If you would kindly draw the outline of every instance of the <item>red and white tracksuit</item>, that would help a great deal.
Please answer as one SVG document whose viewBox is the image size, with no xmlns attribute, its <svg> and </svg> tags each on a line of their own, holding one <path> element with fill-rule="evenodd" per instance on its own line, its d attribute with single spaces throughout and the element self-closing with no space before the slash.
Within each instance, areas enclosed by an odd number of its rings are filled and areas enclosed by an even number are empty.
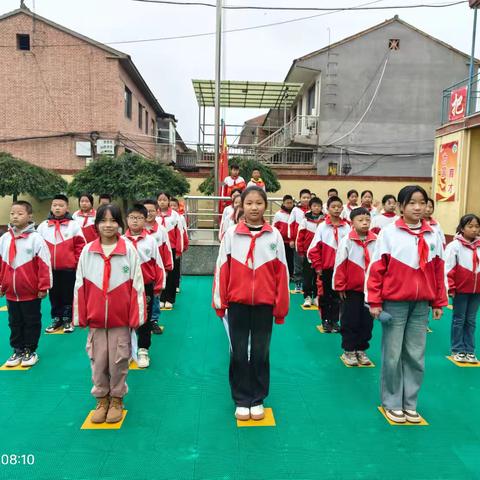
<svg viewBox="0 0 480 480">
<path fill-rule="evenodd" d="M 8 230 L 0 239 L 0 289 L 6 296 L 7 300 L 16 302 L 37 300 L 39 292 L 44 292 L 52 288 L 52 277 L 50 253 L 42 236 L 36 232 L 33 224 L 29 224 L 24 230 L 18 231 L 10 226 Z"/>
<path fill-rule="evenodd" d="M 180 222 L 181 230 L 182 228 L 183 248 L 182 253 L 184 253 L 188 250 L 189 246 L 189 241 L 187 223 L 184 215 L 183 214 L 179 214 Z"/>
<path fill-rule="evenodd" d="M 309 210 L 308 206 L 305 207 L 301 205 L 293 208 L 290 214 L 288 222 L 288 237 L 294 241 L 297 237 L 298 229 L 301 222 L 304 219 L 305 215 Z"/>
<path fill-rule="evenodd" d="M 381 307 L 384 301 L 428 301 L 435 309 L 448 305 L 446 280 L 443 249 L 439 236 L 431 228 L 426 221 L 422 221 L 421 229 L 417 231 L 411 230 L 401 217 L 394 223 L 382 229 L 378 237 L 372 259 L 366 276 L 365 289 L 365 301 L 372 307 Z"/>
<path fill-rule="evenodd" d="M 94 240 L 99 236 L 95 227 L 95 223 L 96 211 L 93 209 L 86 213 L 80 210 L 73 213 L 72 217 L 78 224 L 81 228 L 87 244 Z"/>
<path fill-rule="evenodd" d="M 456 235 L 454 240 L 445 248 L 445 265 L 448 281 L 448 291 L 454 294 L 476 294 L 480 293 L 480 237 L 472 242 L 467 241 L 462 235 Z"/>
<path fill-rule="evenodd" d="M 228 176 L 224 178 L 223 185 L 224 183 L 223 190 L 223 196 L 230 197 L 233 190 L 238 189 L 242 191 L 246 189 L 246 183 L 242 176 L 234 177 Z"/>
<path fill-rule="evenodd" d="M 365 239 L 361 240 L 356 231 L 352 230 L 348 235 L 342 238 L 338 247 L 336 254 L 333 278 L 333 289 L 336 291 L 351 291 L 364 292 L 365 280 L 365 273 L 372 257 L 377 237 L 373 232 L 369 231 Z"/>
<path fill-rule="evenodd" d="M 300 222 L 295 243 L 295 247 L 297 252 L 299 256 L 305 256 L 313 240 L 316 231 L 319 225 L 324 221 L 323 215 L 316 219 L 311 218 L 309 213 L 307 213 L 304 219 Z"/>
<path fill-rule="evenodd" d="M 166 272 L 173 271 L 173 257 L 168 234 L 165 228 L 156 221 L 153 225 L 146 225 L 146 229 L 147 233 L 153 237 L 157 242 L 159 248 L 159 252 Z"/>
<path fill-rule="evenodd" d="M 439 237 L 441 241 L 444 248 L 446 247 L 446 238 L 442 229 L 440 225 L 434 218 L 429 218 L 431 219 L 427 221 L 432 229 Z"/>
<path fill-rule="evenodd" d="M 137 251 L 140 261 L 144 283 L 146 285 L 153 284 L 153 293 L 158 296 L 165 287 L 166 275 L 162 260 L 159 252 L 158 245 L 154 237 L 148 234 L 148 233 L 145 229 L 139 236 L 133 236 L 128 229 L 123 237 L 130 241 Z"/>
<path fill-rule="evenodd" d="M 280 210 L 275 213 L 273 220 L 272 225 L 279 230 L 282 236 L 284 243 L 289 244 L 292 239 L 288 236 L 288 224 L 291 212 L 287 212 L 287 211 L 281 208 Z"/>
<path fill-rule="evenodd" d="M 174 249 L 177 256 L 182 254 L 184 246 L 183 245 L 183 235 L 181 223 L 180 216 L 177 212 L 170 208 L 165 212 L 159 212 L 157 218 L 157 222 L 166 229 L 169 237 L 170 245 L 173 251 Z"/>
<path fill-rule="evenodd" d="M 234 220 L 235 213 L 233 210 L 232 213 L 223 219 L 222 217 L 222 221 L 219 230 L 219 240 L 221 241 L 223 238 L 226 232 L 231 226 L 235 225 L 235 218 Z"/>
<path fill-rule="evenodd" d="M 260 305 L 272 305 L 276 323 L 283 323 L 289 309 L 289 278 L 282 236 L 278 230 L 266 223 L 259 232 L 251 232 L 242 220 L 236 227 L 227 231 L 221 243 L 214 276 L 213 295 L 213 306 L 216 310 L 218 316 L 223 317 L 231 302 L 253 306 Z"/>
<path fill-rule="evenodd" d="M 345 220 L 340 220 L 340 224 L 336 225 L 332 224 L 331 219 L 328 215 L 324 222 L 319 225 L 316 231 L 313 239 L 307 251 L 307 256 L 316 272 L 327 270 L 333 270 L 335 263 L 336 250 L 337 250 L 340 240 L 350 232 L 350 227 Z"/>
<path fill-rule="evenodd" d="M 360 205 L 352 205 L 349 203 L 348 203 L 344 205 L 341 215 L 340 215 L 342 219 L 346 220 L 349 224 L 351 222 L 350 217 L 351 212 L 355 209 L 360 207 L 358 206 Z"/>
<path fill-rule="evenodd" d="M 247 188 L 254 186 L 258 187 L 266 191 L 266 186 L 263 180 L 261 179 L 260 179 L 257 181 L 255 181 L 252 177 L 251 180 L 247 183 Z"/>
<path fill-rule="evenodd" d="M 373 233 L 378 234 L 380 230 L 390 224 L 395 222 L 400 217 L 394 212 L 383 212 L 383 210 L 381 214 L 376 215 L 371 218 L 371 224 L 370 229 Z"/>
<path fill-rule="evenodd" d="M 80 226 L 70 217 L 59 219 L 50 216 L 50 218 L 41 223 L 38 227 L 37 231 L 45 240 L 50 251 L 52 266 L 52 270 L 75 270 L 82 250 L 86 243 Z"/>
</svg>

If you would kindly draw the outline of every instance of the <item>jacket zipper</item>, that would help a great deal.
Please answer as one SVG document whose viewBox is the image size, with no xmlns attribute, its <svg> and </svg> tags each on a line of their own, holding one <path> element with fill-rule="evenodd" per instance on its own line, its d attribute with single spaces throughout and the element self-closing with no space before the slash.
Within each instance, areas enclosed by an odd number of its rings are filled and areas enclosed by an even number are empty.
<svg viewBox="0 0 480 480">
<path fill-rule="evenodd" d="M 105 301 L 105 330 L 107 327 L 108 311 L 108 291 L 107 293 L 107 297 Z"/>
<path fill-rule="evenodd" d="M 416 277 L 416 293 L 415 302 L 418 298 L 419 287 L 418 280 L 418 274 Z M 415 238 L 417 251 L 418 253 L 418 241 L 419 243 L 418 237 Z M 420 266 L 420 257 L 419 259 L 419 268 Z"/>
<path fill-rule="evenodd" d="M 17 301 L 20 301 L 19 297 L 16 290 L 16 269 L 14 269 L 13 272 L 13 287 L 15 295 L 17 299 Z"/>
</svg>

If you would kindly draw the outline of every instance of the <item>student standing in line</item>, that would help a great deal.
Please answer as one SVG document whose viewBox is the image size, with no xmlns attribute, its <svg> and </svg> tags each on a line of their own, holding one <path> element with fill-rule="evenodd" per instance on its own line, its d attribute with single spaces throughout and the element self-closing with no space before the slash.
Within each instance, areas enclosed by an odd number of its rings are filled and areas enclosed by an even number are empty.
<svg viewBox="0 0 480 480">
<path fill-rule="evenodd" d="M 263 189 L 265 191 L 266 191 L 266 187 L 265 183 L 261 177 L 261 173 L 260 170 L 256 168 L 252 170 L 252 173 L 251 178 L 247 185 L 247 188 L 251 186 L 256 186 Z"/>
<path fill-rule="evenodd" d="M 445 249 L 446 246 L 446 239 L 443 231 L 439 223 L 432 216 L 434 212 L 435 208 L 435 203 L 433 199 L 429 197 L 427 205 L 425 212 L 425 219 L 429 224 L 434 232 L 438 234 L 441 240 L 442 244 Z"/>
<path fill-rule="evenodd" d="M 95 209 L 93 207 L 93 195 L 85 193 L 79 196 L 79 210 L 73 213 L 72 217 L 78 224 L 81 228 L 86 241 L 88 243 L 94 240 L 98 237 L 94 224 L 96 213 Z"/>
<path fill-rule="evenodd" d="M 374 198 L 373 193 L 371 190 L 364 190 L 361 194 L 360 198 L 361 204 L 361 206 L 367 209 L 370 213 L 372 218 L 376 215 L 378 214 L 377 208 L 373 205 Z"/>
<path fill-rule="evenodd" d="M 275 213 L 272 224 L 275 227 L 279 230 L 283 238 L 289 273 L 290 280 L 293 280 L 294 266 L 294 249 L 290 245 L 291 240 L 288 233 L 288 223 L 291 212 L 294 206 L 293 196 L 289 195 L 284 195 L 280 209 Z"/>
<path fill-rule="evenodd" d="M 377 235 L 380 231 L 380 230 L 391 223 L 395 222 L 399 218 L 396 213 L 397 205 L 397 201 L 394 195 L 388 194 L 382 198 L 382 204 L 383 208 L 380 214 L 373 217 L 371 221 L 371 230 Z"/>
<path fill-rule="evenodd" d="M 344 206 L 342 211 L 341 218 L 348 221 L 349 223 L 351 213 L 354 209 L 359 207 L 358 202 L 359 194 L 357 190 L 353 189 L 352 189 L 347 192 L 347 202 Z"/>
</svg>

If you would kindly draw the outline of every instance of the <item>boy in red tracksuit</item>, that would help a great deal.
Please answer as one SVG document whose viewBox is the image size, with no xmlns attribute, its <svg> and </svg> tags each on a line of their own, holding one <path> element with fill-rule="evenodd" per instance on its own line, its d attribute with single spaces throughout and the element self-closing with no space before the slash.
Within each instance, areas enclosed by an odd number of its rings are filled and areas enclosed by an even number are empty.
<svg viewBox="0 0 480 480">
<path fill-rule="evenodd" d="M 317 290 L 316 285 L 316 273 L 307 257 L 307 252 L 313 239 L 318 226 L 324 219 L 322 212 L 322 201 L 317 196 L 310 200 L 309 205 L 310 211 L 305 214 L 305 218 L 301 222 L 298 231 L 296 241 L 296 250 L 299 256 L 303 258 L 303 287 L 304 301 L 303 306 L 309 308 L 313 303 L 318 306 Z"/>
<path fill-rule="evenodd" d="M 323 287 L 323 294 L 321 302 L 322 325 L 326 333 L 338 333 L 339 329 L 339 314 L 340 300 L 337 292 L 332 289 L 332 279 L 336 253 L 340 240 L 349 233 L 350 228 L 347 222 L 340 218 L 343 207 L 342 201 L 339 197 L 331 196 L 327 202 L 327 207 L 328 215 L 325 221 L 320 224 L 317 229 L 313 240 L 307 252 L 307 256 L 319 276 L 321 276 Z"/>
<path fill-rule="evenodd" d="M 265 183 L 262 179 L 261 177 L 261 173 L 259 169 L 253 169 L 252 171 L 251 180 L 247 183 L 247 188 L 251 186 L 256 186 L 263 189 L 265 191 L 266 191 L 266 187 Z"/>
<path fill-rule="evenodd" d="M 92 423 L 117 423 L 123 418 L 123 397 L 129 392 L 126 382 L 131 354 L 131 336 L 130 329 L 137 329 L 145 324 L 147 311 L 142 272 L 139 256 L 134 246 L 118 234 L 119 228 L 123 229 L 123 222 L 120 209 L 115 205 L 103 205 L 98 208 L 95 224 L 100 237 L 85 247 L 80 257 L 77 270 L 74 296 L 73 321 L 76 326 L 89 327 L 86 349 L 91 363 L 93 387 L 91 393 L 97 400 L 96 408 L 91 418 Z"/>
<path fill-rule="evenodd" d="M 223 196 L 227 197 L 231 197 L 233 190 L 237 189 L 243 192 L 246 188 L 246 183 L 243 177 L 239 176 L 240 170 L 239 165 L 233 163 L 230 167 L 230 175 L 223 179 Z"/>
<path fill-rule="evenodd" d="M 72 325 L 72 312 L 73 292 L 75 281 L 75 272 L 81 252 L 86 243 L 81 228 L 68 212 L 68 198 L 64 195 L 60 194 L 55 196 L 52 202 L 50 216 L 38 226 L 38 232 L 45 240 L 49 248 L 51 257 L 53 273 L 53 286 L 49 293 L 51 308 L 52 323 L 45 331 L 51 333 L 62 327 L 65 333 L 71 333 L 75 329 Z"/>
<path fill-rule="evenodd" d="M 6 295 L 8 308 L 8 313 L 10 332 L 10 344 L 14 351 L 6 363 L 6 367 L 15 367 L 19 365 L 26 367 L 32 366 L 38 362 L 37 348 L 41 330 L 41 300 L 46 297 L 48 291 L 52 285 L 52 276 L 49 250 L 44 240 L 35 230 L 32 218 L 32 207 L 30 203 L 25 201 L 18 201 L 13 203 L 10 212 L 10 223 L 8 231 L 0 239 L 0 296 Z"/>
<path fill-rule="evenodd" d="M 272 225 L 277 228 L 280 232 L 284 241 L 285 252 L 287 261 L 290 279 L 292 280 L 294 272 L 294 249 L 290 246 L 291 239 L 288 233 L 288 223 L 294 204 L 293 197 L 290 195 L 284 195 L 280 210 L 275 213 L 273 220 Z"/>
<path fill-rule="evenodd" d="M 150 364 L 149 349 L 151 345 L 152 322 L 151 322 L 154 298 L 158 298 L 162 291 L 165 287 L 166 275 L 160 255 L 157 243 L 153 236 L 148 234 L 144 227 L 147 216 L 147 210 L 142 204 L 134 204 L 127 212 L 127 217 L 128 229 L 123 237 L 131 242 L 139 255 L 143 278 L 147 305 L 147 322 L 137 330 L 138 344 L 137 363 L 139 368 L 148 368 Z"/>
<path fill-rule="evenodd" d="M 343 237 L 337 250 L 333 278 L 333 289 L 338 292 L 340 297 L 343 302 L 340 316 L 343 354 L 342 359 L 349 366 L 370 365 L 371 362 L 365 352 L 369 347 L 369 342 L 372 336 L 373 320 L 368 309 L 365 305 L 364 292 L 365 273 L 372 257 L 377 235 L 369 230 L 371 222 L 371 215 L 367 209 L 361 207 L 353 210 L 350 215 L 352 229 L 349 234 Z"/>
</svg>

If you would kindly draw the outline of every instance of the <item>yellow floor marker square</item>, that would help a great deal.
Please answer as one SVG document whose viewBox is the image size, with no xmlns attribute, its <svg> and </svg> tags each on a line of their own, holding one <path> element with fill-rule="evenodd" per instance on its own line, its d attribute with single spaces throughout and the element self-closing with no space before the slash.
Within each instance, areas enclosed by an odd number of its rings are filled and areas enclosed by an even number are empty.
<svg viewBox="0 0 480 480">
<path fill-rule="evenodd" d="M 446 356 L 446 358 L 456 365 L 456 366 L 464 368 L 479 368 L 480 366 L 480 361 L 479 363 L 475 363 L 459 362 L 454 360 L 452 356 Z"/>
<path fill-rule="evenodd" d="M 63 327 L 62 328 L 58 328 L 58 329 L 52 332 L 45 332 L 46 335 L 52 335 L 65 334 Z"/>
<path fill-rule="evenodd" d="M 290 294 L 301 294 L 305 293 L 303 291 L 291 290 L 290 289 Z"/>
<path fill-rule="evenodd" d="M 173 309 L 174 308 L 169 308 L 163 307 L 159 309 L 162 311 L 172 311 Z"/>
<path fill-rule="evenodd" d="M 135 360 L 132 359 L 129 364 L 129 370 L 145 370 L 144 368 L 140 368 Z"/>
<path fill-rule="evenodd" d="M 339 357 L 343 364 L 348 368 L 375 368 L 375 364 L 373 362 L 369 365 L 359 365 L 355 366 L 347 365 L 341 355 L 340 357 Z"/>
<path fill-rule="evenodd" d="M 7 367 L 6 364 L 4 364 L 0 367 L 0 371 L 26 371 L 30 369 L 31 367 L 32 366 L 23 367 L 20 365 L 13 367 Z"/>
<path fill-rule="evenodd" d="M 0 311 L 3 312 L 4 312 L 8 311 L 8 307 L 6 306 L 2 306 L 1 308 L 0 306 Z"/>
<path fill-rule="evenodd" d="M 325 334 L 326 333 L 322 325 L 317 325 L 316 327 L 319 332 L 323 334 Z"/>
<path fill-rule="evenodd" d="M 265 408 L 265 419 L 258 421 L 251 419 L 247 421 L 243 421 L 237 420 L 237 427 L 272 427 L 276 426 L 275 419 L 273 414 L 273 410 L 270 408 Z"/>
<path fill-rule="evenodd" d="M 91 422 L 91 416 L 94 414 L 95 410 L 90 411 L 90 412 L 81 427 L 82 430 L 92 429 L 97 430 L 107 430 L 114 429 L 119 430 L 122 426 L 128 411 L 124 409 L 123 412 L 122 418 L 119 422 L 115 423 L 103 423 L 99 424 Z"/>
<path fill-rule="evenodd" d="M 310 306 L 312 307 L 304 307 L 302 304 L 301 307 L 302 309 L 307 311 L 309 310 L 314 311 L 318 311 L 318 307 L 315 305 Z"/>
<path fill-rule="evenodd" d="M 390 425 L 395 426 L 427 426 L 429 425 L 423 417 L 421 417 L 421 422 L 419 423 L 412 423 L 408 422 L 404 423 L 396 423 L 388 419 L 382 406 L 379 406 L 378 409 Z"/>
</svg>

